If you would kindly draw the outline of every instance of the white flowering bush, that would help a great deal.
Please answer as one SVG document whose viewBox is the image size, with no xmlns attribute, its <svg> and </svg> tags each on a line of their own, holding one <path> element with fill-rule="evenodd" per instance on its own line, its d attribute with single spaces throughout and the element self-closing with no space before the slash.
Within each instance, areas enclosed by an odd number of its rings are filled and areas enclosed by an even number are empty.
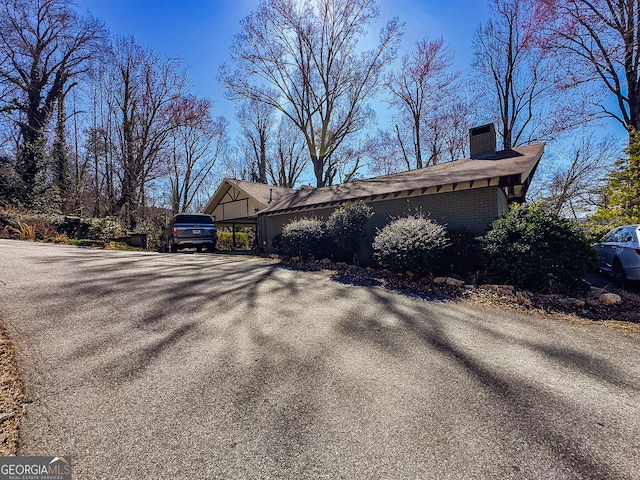
<svg viewBox="0 0 640 480">
<path fill-rule="evenodd" d="M 292 221 L 284 226 L 282 233 L 277 242 L 279 251 L 284 255 L 292 257 L 297 256 L 304 260 L 321 257 L 323 246 L 326 240 L 326 231 L 324 223 L 320 220 L 316 218 L 303 218 L 301 219 Z"/>
<path fill-rule="evenodd" d="M 399 272 L 411 271 L 417 274 L 425 274 L 431 272 L 437 267 L 437 263 L 443 251 L 449 243 L 445 228 L 441 225 L 420 215 L 416 215 L 394 220 L 378 232 L 373 243 L 373 252 L 374 258 L 380 266 Z"/>
</svg>

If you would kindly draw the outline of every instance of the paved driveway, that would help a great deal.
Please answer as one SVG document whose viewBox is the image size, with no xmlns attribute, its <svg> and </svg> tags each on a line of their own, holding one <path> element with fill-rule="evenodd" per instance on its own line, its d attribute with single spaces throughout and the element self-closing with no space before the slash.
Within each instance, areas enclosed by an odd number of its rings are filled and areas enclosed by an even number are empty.
<svg viewBox="0 0 640 480">
<path fill-rule="evenodd" d="M 329 274 L 293 272 L 262 259 L 216 255 L 169 255 L 89 250 L 63 246 L 0 241 L 0 314 L 18 342 L 20 364 L 30 400 L 21 435 L 20 455 L 73 455 L 75 479 L 340 478 L 354 479 L 468 478 L 640 478 L 640 341 L 599 325 L 588 326 L 461 303 L 421 300 L 374 287 L 352 286 L 332 280 Z"/>
</svg>

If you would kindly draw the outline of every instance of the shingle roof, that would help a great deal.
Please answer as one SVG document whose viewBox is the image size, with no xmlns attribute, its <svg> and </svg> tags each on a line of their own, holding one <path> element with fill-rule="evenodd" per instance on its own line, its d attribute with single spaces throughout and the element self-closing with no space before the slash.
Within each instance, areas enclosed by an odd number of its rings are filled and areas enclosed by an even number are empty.
<svg viewBox="0 0 640 480">
<path fill-rule="evenodd" d="M 265 205 L 278 201 L 282 197 L 290 194 L 295 191 L 292 189 L 280 187 L 259 183 L 227 178 L 226 180 L 230 183 L 236 186 L 252 197 L 257 201 Z"/>
<path fill-rule="evenodd" d="M 265 184 L 246 181 L 229 178 L 225 178 L 220 185 L 203 210 L 206 213 L 211 213 L 222 200 L 229 189 L 233 186 L 244 192 L 264 207 L 276 202 L 284 196 L 291 194 L 294 190 L 286 188 L 278 187 Z"/>
<path fill-rule="evenodd" d="M 444 186 L 452 186 L 453 190 L 473 188 L 480 186 L 498 185 L 508 190 L 507 195 L 510 200 L 522 200 L 544 150 L 544 144 L 535 144 L 497 152 L 478 159 L 467 158 L 400 173 L 320 188 L 306 188 L 300 189 L 291 194 L 282 196 L 280 200 L 267 207 L 262 213 L 269 214 L 288 210 L 309 208 L 405 192 L 438 193 Z"/>
</svg>

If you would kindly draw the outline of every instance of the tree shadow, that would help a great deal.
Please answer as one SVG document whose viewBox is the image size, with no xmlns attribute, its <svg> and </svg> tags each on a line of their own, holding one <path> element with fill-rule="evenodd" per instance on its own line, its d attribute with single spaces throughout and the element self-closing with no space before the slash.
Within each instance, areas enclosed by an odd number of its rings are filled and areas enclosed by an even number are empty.
<svg viewBox="0 0 640 480">
<path fill-rule="evenodd" d="M 397 299 L 377 289 L 368 289 L 371 303 L 380 304 L 386 312 L 390 312 L 401 321 L 402 328 L 387 328 L 375 318 L 353 322 L 346 317 L 340 326 L 340 331 L 354 341 L 367 343 L 394 355 L 402 355 L 400 337 L 410 334 L 430 350 L 435 352 L 463 370 L 467 376 L 479 384 L 501 408 L 509 414 L 506 420 L 533 442 L 541 444 L 558 458 L 571 471 L 583 478 L 595 479 L 608 478 L 618 478 L 619 473 L 612 462 L 584 446 L 575 438 L 561 430 L 553 414 L 546 412 L 556 412 L 573 408 L 564 399 L 523 376 L 509 374 L 470 349 L 463 346 L 447 331 L 451 324 L 446 323 L 430 310 L 428 301 L 409 312 L 399 309 Z M 595 377 L 597 381 L 617 387 L 638 391 L 638 385 L 623 379 L 618 370 L 608 360 L 581 350 L 554 345 L 554 338 L 548 338 L 548 343 L 525 341 L 484 326 L 482 318 L 456 317 L 456 324 L 463 323 L 471 332 L 475 331 L 481 336 L 489 336 L 496 342 L 506 345 L 518 345 L 545 357 L 560 376 L 564 367 L 569 367 L 581 375 Z"/>
<path fill-rule="evenodd" d="M 84 252 L 72 256 L 48 257 L 47 266 L 71 262 L 76 271 L 82 272 L 82 280 L 60 279 L 58 291 L 35 291 L 33 300 L 43 303 L 45 311 L 65 313 L 52 319 L 46 335 L 53 337 L 59 320 L 67 322 L 62 331 L 74 330 L 73 322 L 84 323 L 85 337 L 69 339 L 61 356 L 61 364 L 86 365 L 85 381 L 104 389 L 134 384 L 147 372 L 167 361 L 180 362 L 178 354 L 194 344 L 203 350 L 218 337 L 226 339 L 215 358 L 230 369 L 219 380 L 228 388 L 229 404 L 224 404 L 246 436 L 221 448 L 227 453 L 237 442 L 246 441 L 266 456 L 275 472 L 278 462 L 286 463 L 292 476 L 303 476 L 316 461 L 306 453 L 316 439 L 322 414 L 323 382 L 327 377 L 328 361 L 342 349 L 352 349 L 365 344 L 385 360 L 391 357 L 400 361 L 414 354 L 432 355 L 460 371 L 506 413 L 504 421 L 527 437 L 530 444 L 540 443 L 580 478 L 613 478 L 620 475 L 613 463 L 562 431 L 553 413 L 572 408 L 565 399 L 526 377 L 526 372 L 506 372 L 479 352 L 462 344 L 454 328 L 466 328 L 470 338 L 489 338 L 494 345 L 516 346 L 545 359 L 556 372 L 565 368 L 609 386 L 639 390 L 633 379 L 625 379 L 606 358 L 577 348 L 558 345 L 550 332 L 544 332 L 544 340 L 533 340 L 499 328 L 456 304 L 426 297 L 418 300 L 402 296 L 373 284 L 360 285 L 347 277 L 333 277 L 331 295 L 324 296 L 318 282 L 332 280 L 318 273 L 293 275 L 277 264 L 259 259 L 189 255 L 166 256 L 97 252 Z M 334 295 L 351 307 L 340 312 L 340 319 L 314 317 L 316 324 L 308 327 L 318 340 L 299 345 L 295 332 L 305 320 L 303 308 L 296 304 L 304 297 L 313 297 L 315 306 L 328 306 Z M 214 385 L 211 377 L 219 374 L 211 366 L 201 380 L 204 385 Z M 66 304 L 60 302 L 60 290 L 65 291 Z M 95 317 L 87 318 L 86 311 L 97 312 Z M 117 305 L 118 316 L 113 317 L 113 305 Z M 226 320 L 216 321 L 222 310 Z M 256 431 L 255 425 L 269 426 Z M 265 303 L 271 296 L 275 303 Z M 335 466 L 335 473 L 345 472 Z"/>
</svg>

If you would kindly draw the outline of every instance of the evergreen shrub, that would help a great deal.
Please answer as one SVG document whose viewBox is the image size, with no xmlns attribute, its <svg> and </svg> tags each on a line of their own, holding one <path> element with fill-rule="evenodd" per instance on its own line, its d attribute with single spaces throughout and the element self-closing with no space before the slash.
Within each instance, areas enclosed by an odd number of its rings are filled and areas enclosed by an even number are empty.
<svg viewBox="0 0 640 480">
<path fill-rule="evenodd" d="M 234 249 L 233 244 L 233 236 L 232 232 L 227 232 L 218 230 L 217 250 L 230 251 Z M 236 232 L 235 236 L 236 238 L 236 249 L 246 250 L 250 248 L 250 243 L 248 234 L 244 232 Z"/>
<path fill-rule="evenodd" d="M 298 220 L 294 220 L 284 226 L 282 233 L 279 239 L 279 247 L 280 253 L 286 256 L 292 257 L 296 256 L 303 260 L 322 258 L 327 237 L 324 223 L 320 219 L 314 218 L 303 218 Z"/>
<path fill-rule="evenodd" d="M 449 244 L 444 250 L 439 262 L 439 272 L 443 274 L 456 273 L 461 274 L 477 272 L 482 269 L 482 259 L 481 246 L 477 235 L 465 229 L 454 229 L 448 230 L 447 235 L 449 239 Z"/>
<path fill-rule="evenodd" d="M 361 240 L 365 237 L 366 233 L 365 228 L 366 224 L 373 214 L 372 209 L 361 201 L 353 203 L 344 203 L 333 212 L 329 217 L 326 224 L 327 233 L 331 238 L 337 250 L 337 256 L 341 260 L 357 263 L 357 254 Z"/>
<path fill-rule="evenodd" d="M 441 225 L 420 215 L 415 215 L 407 217 L 396 219 L 378 231 L 373 243 L 374 258 L 380 266 L 387 268 L 393 271 L 400 272 L 410 271 L 422 275 L 434 271 L 438 264 L 439 259 L 444 249 L 449 243 L 445 228 Z"/>
<path fill-rule="evenodd" d="M 91 220 L 90 235 L 92 238 L 104 241 L 108 241 L 119 236 L 122 230 L 118 221 L 118 220 L 113 217 L 106 217 L 102 218 L 95 218 Z"/>
<path fill-rule="evenodd" d="M 584 275 L 596 268 L 597 255 L 594 249 L 583 233 L 572 223 L 545 209 L 540 205 L 524 206 L 516 205 L 505 215 L 494 221 L 487 232 L 481 239 L 483 258 L 487 272 L 495 282 L 511 284 L 518 287 L 539 291 L 568 292 L 581 285 Z"/>
</svg>

